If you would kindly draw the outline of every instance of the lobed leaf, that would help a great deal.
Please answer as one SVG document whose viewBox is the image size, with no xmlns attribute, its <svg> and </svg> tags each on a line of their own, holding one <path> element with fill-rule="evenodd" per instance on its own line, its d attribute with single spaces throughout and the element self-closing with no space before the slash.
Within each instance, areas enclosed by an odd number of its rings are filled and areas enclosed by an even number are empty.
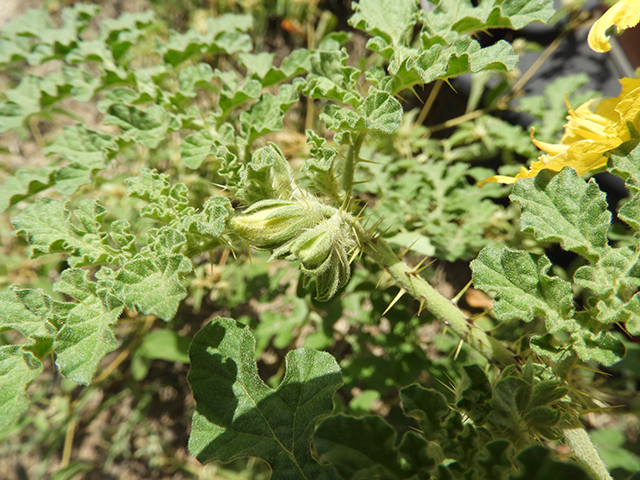
<svg viewBox="0 0 640 480">
<path fill-rule="evenodd" d="M 427 44 L 428 38 L 424 39 L 425 44 L 422 50 L 408 50 L 401 55 L 395 55 L 388 69 L 392 75 L 391 92 L 396 93 L 417 84 L 424 84 L 429 83 L 438 78 L 443 80 L 468 73 L 476 73 L 486 70 L 496 70 L 509 71 L 514 69 L 518 62 L 518 57 L 508 42 L 501 40 L 488 47 L 482 48 L 476 40 L 466 37 L 458 37 L 450 44 L 436 43 L 432 45 Z"/>
<path fill-rule="evenodd" d="M 433 3 L 437 6 L 432 10 L 424 11 L 421 17 L 430 33 L 445 36 L 450 30 L 462 34 L 466 34 L 494 28 L 506 28 L 514 30 L 518 30 L 533 22 L 546 23 L 555 12 L 553 2 L 549 0 L 537 0 L 533 1 L 521 0 L 510 1 L 496 0 L 485 0 L 476 4 L 468 0 L 441 0 Z"/>
<path fill-rule="evenodd" d="M 626 223 L 636 231 L 640 231 L 640 146 L 636 146 L 633 150 L 626 155 L 616 154 L 611 154 L 611 159 L 610 168 L 611 172 L 624 179 L 631 198 L 623 204 L 618 213 L 618 217 Z"/>
<path fill-rule="evenodd" d="M 32 257 L 36 257 L 48 254 L 65 252 L 71 255 L 68 260 L 71 266 L 80 266 L 99 263 L 108 263 L 114 261 L 114 251 L 109 245 L 106 233 L 102 232 L 99 224 L 107 211 L 94 200 L 83 200 L 80 204 L 75 217 L 82 216 L 84 221 L 81 227 L 72 222 L 68 208 L 68 202 L 46 198 L 40 198 L 26 208 L 12 220 L 18 234 L 25 234 L 30 244 L 29 250 Z"/>
<path fill-rule="evenodd" d="M 44 190 L 54 185 L 55 179 L 56 169 L 52 167 L 44 167 L 34 171 L 27 169 L 20 169 L 6 179 L 0 187 L 0 212 L 4 211 L 11 206 Z"/>
<path fill-rule="evenodd" d="M 60 312 L 57 316 L 56 321 L 58 328 L 55 337 L 53 348 L 56 353 L 56 364 L 63 375 L 76 382 L 84 384 L 90 383 L 103 357 L 118 346 L 112 327 L 117 321 L 124 307 L 122 301 L 109 292 L 101 289 L 100 285 L 88 279 L 88 271 L 73 267 L 62 272 L 61 278 L 54 286 L 54 290 L 68 295 L 80 301 L 76 304 L 58 305 Z"/>
<path fill-rule="evenodd" d="M 242 125 L 242 131 L 249 144 L 253 143 L 258 138 L 272 132 L 281 131 L 283 124 L 284 114 L 290 107 L 298 101 L 298 93 L 302 88 L 304 81 L 300 79 L 296 79 L 292 84 L 285 84 L 280 87 L 276 95 L 269 93 L 264 93 L 256 103 L 247 112 L 243 112 L 240 117 L 240 121 Z"/>
<path fill-rule="evenodd" d="M 231 319 L 218 317 L 196 334 L 190 348 L 191 370 L 188 377 L 197 405 L 193 418 L 193 427 L 188 449 L 203 463 L 219 460 L 230 461 L 237 457 L 253 456 L 261 458 L 271 465 L 274 479 L 330 479 L 337 478 L 332 468 L 318 464 L 311 455 L 310 446 L 311 436 L 319 419 L 331 413 L 331 398 L 341 383 L 340 369 L 331 355 L 306 348 L 290 351 L 286 357 L 286 373 L 279 387 L 273 391 L 259 377 L 255 361 L 255 339 L 247 327 Z"/>
<path fill-rule="evenodd" d="M 141 144 L 150 148 L 157 148 L 160 143 L 166 139 L 168 131 L 170 127 L 170 117 L 166 110 L 159 105 L 155 105 L 151 107 L 146 111 L 134 106 L 120 103 L 115 103 L 109 108 L 104 120 L 105 125 L 117 125 L 123 132 L 124 137 Z"/>
<path fill-rule="evenodd" d="M 389 2 L 384 0 L 362 0 L 354 4 L 355 10 L 349 21 L 350 25 L 366 32 L 373 36 L 379 36 L 395 47 L 406 44 L 411 30 L 416 21 L 417 10 L 417 0 L 398 0 L 393 2 Z"/>
<path fill-rule="evenodd" d="M 321 462 L 334 466 L 342 479 L 370 478 L 391 479 L 403 478 L 396 447 L 396 432 L 381 416 L 366 416 L 357 418 L 338 414 L 323 421 L 314 434 L 314 446 Z"/>
<path fill-rule="evenodd" d="M 356 68 L 347 65 L 348 55 L 345 50 L 319 50 L 310 57 L 311 70 L 307 77 L 307 82 L 303 92 L 311 98 L 322 98 L 348 104 L 355 107 L 363 100 L 358 88 L 358 77 L 361 71 Z"/>
<path fill-rule="evenodd" d="M 192 264 L 185 256 L 179 253 L 172 253 L 171 250 L 179 250 L 186 241 L 183 235 L 169 227 L 165 227 L 159 237 L 158 243 L 153 250 L 138 253 L 125 263 L 116 271 L 103 267 L 95 274 L 102 284 L 106 286 L 131 309 L 146 314 L 153 314 L 166 321 L 173 319 L 180 303 L 187 296 L 187 292 L 181 283 L 181 278 L 192 270 Z M 170 248 L 159 246 L 162 242 L 170 244 Z M 172 236 L 178 237 L 175 241 L 168 238 Z"/>
<path fill-rule="evenodd" d="M 0 428 L 5 428 L 12 424 L 29 407 L 29 400 L 25 392 L 26 388 L 42 371 L 42 363 L 23 347 L 16 345 L 2 345 L 0 349 Z"/>
<path fill-rule="evenodd" d="M 222 53 L 232 54 L 242 52 L 249 52 L 252 47 L 251 37 L 243 33 L 252 27 L 252 19 L 251 15 L 226 14 L 216 18 L 208 18 L 207 29 L 204 33 L 194 29 L 190 29 L 184 33 L 172 33 L 163 48 L 163 57 L 165 62 L 174 66 L 179 65 L 195 55 Z"/>
<path fill-rule="evenodd" d="M 501 250 L 493 247 L 485 247 L 471 264 L 474 285 L 482 290 L 495 292 L 494 311 L 497 317 L 504 321 L 519 320 L 530 322 L 537 316 L 544 318 L 549 332 L 555 332 L 560 330 L 575 331 L 579 328 L 572 320 L 574 311 L 572 285 L 560 278 L 547 275 L 551 263 L 546 256 L 540 257 L 537 264 L 529 253 L 505 247 Z"/>
<path fill-rule="evenodd" d="M 524 232 L 532 233 L 538 241 L 560 243 L 563 249 L 574 252 L 593 262 L 602 257 L 608 249 L 607 233 L 610 225 L 611 215 L 607 209 L 606 197 L 593 178 L 588 182 L 578 176 L 573 168 L 565 168 L 558 173 L 543 169 L 535 178 L 518 180 L 514 187 L 511 200 L 520 203 L 522 208 L 521 227 Z"/>
</svg>

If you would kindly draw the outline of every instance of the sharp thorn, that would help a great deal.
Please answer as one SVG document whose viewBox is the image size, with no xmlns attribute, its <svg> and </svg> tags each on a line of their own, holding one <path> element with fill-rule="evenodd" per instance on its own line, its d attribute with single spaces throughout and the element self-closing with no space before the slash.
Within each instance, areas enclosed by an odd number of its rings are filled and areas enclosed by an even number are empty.
<svg viewBox="0 0 640 480">
<path fill-rule="evenodd" d="M 455 359 L 456 361 L 459 354 L 463 344 L 464 343 L 462 339 L 461 338 L 457 346 L 454 357 L 454 361 Z"/>
<path fill-rule="evenodd" d="M 382 314 L 383 317 L 400 299 L 406 292 L 405 290 L 401 289 L 400 290 L 396 296 L 390 303 L 386 309 Z"/>
<path fill-rule="evenodd" d="M 451 301 L 456 305 L 460 299 L 466 292 L 472 284 L 472 280 L 470 280 L 460 291 Z"/>
<path fill-rule="evenodd" d="M 411 274 L 416 275 L 420 273 L 422 271 L 434 264 L 437 259 L 433 258 L 435 259 L 432 260 L 428 263 L 420 267 L 420 264 L 413 269 L 411 273 Z M 429 257 L 425 257 L 422 261 L 426 260 Z"/>
</svg>

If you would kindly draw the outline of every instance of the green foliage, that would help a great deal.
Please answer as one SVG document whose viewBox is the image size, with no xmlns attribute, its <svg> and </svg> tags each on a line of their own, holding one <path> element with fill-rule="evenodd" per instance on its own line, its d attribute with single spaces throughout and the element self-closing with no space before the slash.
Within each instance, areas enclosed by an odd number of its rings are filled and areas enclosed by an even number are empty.
<svg viewBox="0 0 640 480">
<path fill-rule="evenodd" d="M 501 171 L 517 171 L 519 160 L 538 156 L 525 130 L 504 120 L 498 111 L 509 108 L 518 54 L 505 39 L 482 48 L 477 33 L 498 28 L 516 29 L 552 18 L 552 2 L 443 0 L 436 2 L 364 0 L 353 4 L 352 33 L 332 32 L 335 14 L 295 1 L 210 5 L 217 18 L 198 10 L 176 30 L 151 10 L 108 18 L 97 6 L 81 4 L 59 10 L 59 18 L 31 9 L 0 30 L 0 127 L 2 152 L 14 152 L 13 140 L 43 154 L 40 164 L 3 167 L 0 210 L 9 210 L 11 226 L 0 222 L 0 250 L 8 259 L 0 268 L 0 421 L 5 438 L 30 438 L 40 451 L 54 452 L 64 443 L 59 479 L 91 470 L 82 458 L 68 458 L 74 431 L 122 406 L 126 419 L 114 415 L 104 474 L 116 459 L 150 458 L 150 469 L 181 468 L 194 476 L 196 466 L 178 463 L 156 427 L 174 420 L 172 440 L 189 430 L 183 411 L 165 410 L 151 422 L 150 412 L 172 395 L 188 405 L 185 363 L 195 404 L 188 450 L 202 463 L 231 462 L 224 469 L 244 469 L 243 478 L 300 478 L 477 479 L 581 479 L 601 465 L 574 448 L 578 462 L 558 460 L 553 450 L 568 429 L 576 429 L 582 409 L 594 407 L 584 394 L 596 396 L 598 408 L 614 395 L 597 397 L 593 372 L 580 377 L 574 368 L 579 362 L 610 367 L 622 377 L 610 382 L 631 399 L 636 392 L 636 349 L 615 330 L 640 335 L 639 253 L 640 151 L 635 138 L 610 155 L 609 171 L 624 179 L 630 196 L 620 207 L 615 232 L 606 197 L 594 179 L 585 182 L 569 169 L 517 181 L 510 199 L 522 210 L 503 206 L 508 187 L 475 183 L 496 173 L 492 166 L 502 159 Z M 556 80 L 541 97 L 522 97 L 519 108 L 540 118 L 536 137 L 553 142 L 565 116 L 564 90 L 574 103 L 593 95 L 575 93 L 588 79 L 578 76 Z M 465 73 L 474 77 L 467 113 L 434 126 L 428 114 L 440 84 Z M 451 302 L 426 282 L 452 293 L 469 280 L 463 263 L 476 257 L 472 264 L 474 287 L 496 294 L 491 318 L 489 300 L 476 290 Z M 437 80 L 422 111 L 411 110 L 410 94 Z M 555 244 L 578 259 L 571 265 L 552 265 L 549 246 Z M 608 453 L 612 465 L 630 472 L 637 457 Z M 481 89 L 498 79 L 480 111 Z M 422 274 L 428 256 L 440 262 Z M 308 47 L 284 50 L 284 42 Z"/>
<path fill-rule="evenodd" d="M 493 386 L 479 367 L 473 365 L 465 368 L 465 380 L 459 388 L 458 400 L 454 407 L 449 405 L 445 396 L 438 392 L 416 384 L 403 388 L 400 392 L 405 421 L 410 426 L 409 419 L 414 419 L 420 427 L 408 429 L 399 441 L 397 430 L 378 416 L 353 417 L 341 415 L 332 416 L 321 423 L 314 436 L 314 445 L 321 461 L 333 465 L 342 479 L 371 478 L 399 479 L 430 478 L 518 479 L 525 478 L 559 478 L 563 475 L 569 475 L 573 478 L 589 478 L 577 466 L 554 460 L 548 449 L 533 444 L 529 435 L 538 435 L 543 431 L 556 428 L 562 415 L 557 402 L 566 395 L 567 389 L 554 380 L 540 381 L 535 377 L 533 365 L 527 364 L 521 374 L 514 368 L 507 369 Z M 464 412 L 473 422 L 462 422 Z"/>
<path fill-rule="evenodd" d="M 638 252 L 628 247 L 615 248 L 609 245 L 607 235 L 611 220 L 603 194 L 593 179 L 588 182 L 576 176 L 574 169 L 565 168 L 559 173 L 543 171 L 533 179 L 525 179 L 517 183 L 511 198 L 521 204 L 522 210 L 521 226 L 524 232 L 531 232 L 538 241 L 558 242 L 564 249 L 582 255 L 587 263 L 576 270 L 573 276 L 573 284 L 556 276 L 547 275 L 552 263 L 544 255 L 536 261 L 529 253 L 507 249 L 486 248 L 472 264 L 475 286 L 496 293 L 495 314 L 502 321 L 544 319 L 546 334 L 531 339 L 531 347 L 537 353 L 557 361 L 573 350 L 583 361 L 595 360 L 606 365 L 612 365 L 624 357 L 624 346 L 609 330 L 615 321 L 633 333 L 637 330 L 638 274 Z M 576 287 L 585 289 L 587 308 L 578 312 L 574 305 L 574 291 Z M 563 334 L 569 334 L 569 341 L 563 340 Z"/>
<path fill-rule="evenodd" d="M 487 69 L 510 70 L 517 65 L 517 56 L 508 42 L 500 41 L 489 47 L 481 48 L 479 43 L 468 35 L 477 31 L 494 27 L 507 27 L 520 28 L 534 21 L 547 21 L 554 12 L 550 2 L 511 2 L 505 7 L 484 2 L 481 6 L 475 7 L 469 2 L 433 2 L 435 8 L 418 12 L 415 0 L 403 0 L 390 9 L 388 3 L 381 0 L 358 2 L 355 14 L 350 21 L 353 26 L 363 30 L 372 36 L 367 45 L 371 49 L 382 54 L 390 61 L 389 68 L 390 77 L 385 82 L 385 88 L 396 93 L 417 83 L 428 83 L 438 78 L 445 79 L 468 73 L 476 73 Z M 417 49 L 411 41 L 411 30 L 416 23 L 420 23 L 419 44 Z"/>
</svg>

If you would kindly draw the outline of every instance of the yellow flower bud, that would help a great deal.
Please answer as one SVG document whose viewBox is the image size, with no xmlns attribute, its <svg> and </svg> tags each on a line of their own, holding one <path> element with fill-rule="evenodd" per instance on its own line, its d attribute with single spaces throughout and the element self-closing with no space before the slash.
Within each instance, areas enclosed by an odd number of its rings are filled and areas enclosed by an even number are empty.
<svg viewBox="0 0 640 480">
<path fill-rule="evenodd" d="M 310 206 L 295 201 L 283 200 L 264 200 L 254 204 L 240 215 L 233 218 L 230 222 L 231 227 L 236 234 L 244 239 L 255 247 L 269 249 L 279 246 L 298 235 L 304 230 L 312 227 L 321 219 L 320 214 Z"/>
</svg>

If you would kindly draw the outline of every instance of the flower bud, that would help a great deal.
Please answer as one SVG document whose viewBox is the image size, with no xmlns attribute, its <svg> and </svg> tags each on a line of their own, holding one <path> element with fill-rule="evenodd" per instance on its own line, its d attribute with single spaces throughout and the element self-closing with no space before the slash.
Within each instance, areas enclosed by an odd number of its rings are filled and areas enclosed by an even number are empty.
<svg viewBox="0 0 640 480">
<path fill-rule="evenodd" d="M 353 233 L 341 213 L 337 213 L 327 219 L 320 221 L 316 226 L 300 234 L 297 238 L 275 250 L 271 258 L 283 258 L 290 261 L 299 261 L 301 270 L 305 275 L 304 285 L 308 283 L 310 279 L 315 278 L 316 282 L 316 298 L 321 301 L 325 301 L 331 298 L 339 288 L 345 285 L 350 277 L 350 258 L 356 248 L 356 242 Z"/>
<path fill-rule="evenodd" d="M 263 200 L 252 205 L 240 215 L 233 218 L 230 222 L 231 227 L 237 235 L 243 238 L 255 247 L 269 249 L 276 248 L 299 234 L 306 229 L 313 227 L 321 217 L 314 209 L 309 206 L 294 201 L 284 200 Z"/>
</svg>

